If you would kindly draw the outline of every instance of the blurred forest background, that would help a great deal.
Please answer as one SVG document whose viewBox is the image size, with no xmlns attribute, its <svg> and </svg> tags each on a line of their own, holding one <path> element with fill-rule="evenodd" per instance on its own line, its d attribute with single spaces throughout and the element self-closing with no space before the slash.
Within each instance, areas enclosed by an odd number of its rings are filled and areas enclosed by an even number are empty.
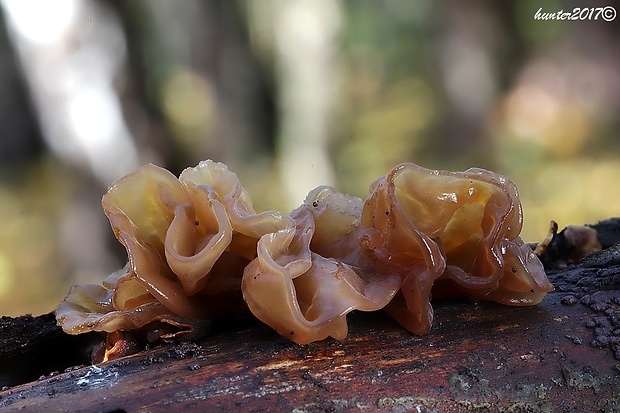
<svg viewBox="0 0 620 413">
<path fill-rule="evenodd" d="M 252 195 L 257 210 L 276 209 L 287 212 L 299 205 L 309 190 L 322 183 L 364 198 L 369 184 L 400 162 L 414 162 L 433 169 L 462 170 L 475 165 L 509 176 L 519 186 L 525 213 L 524 240 L 537 242 L 546 234 L 551 218 L 561 225 L 591 223 L 620 214 L 620 21 L 536 21 L 533 16 L 539 8 L 546 12 L 620 4 L 577 1 L 476 1 L 388 0 L 384 1 L 280 0 L 211 1 L 207 0 L 0 0 L 0 315 L 39 314 L 53 310 L 74 283 L 97 283 L 124 264 L 125 250 L 115 241 L 99 202 L 109 183 L 145 163 L 153 162 L 177 173 L 207 157 L 230 165 Z"/>
</svg>

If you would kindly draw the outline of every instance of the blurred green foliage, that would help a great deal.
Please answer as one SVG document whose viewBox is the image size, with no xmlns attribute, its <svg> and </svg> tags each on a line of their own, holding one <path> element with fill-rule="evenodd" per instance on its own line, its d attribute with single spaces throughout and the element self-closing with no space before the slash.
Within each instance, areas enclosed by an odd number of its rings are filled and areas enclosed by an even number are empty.
<svg viewBox="0 0 620 413">
<path fill-rule="evenodd" d="M 97 0 L 90 2 L 75 0 L 83 12 L 71 28 L 73 35 L 96 29 L 87 23 L 108 16 L 118 25 L 105 26 L 125 38 L 126 58 L 112 81 L 124 120 L 139 154 L 138 163 L 155 162 L 176 172 L 207 157 L 229 164 L 253 196 L 256 209 L 286 209 L 299 200 L 286 191 L 283 161 L 292 155 L 285 144 L 297 135 L 316 137 L 316 152 L 328 161 L 299 158 L 292 163 L 312 175 L 326 168 L 336 189 L 363 197 L 370 183 L 400 162 L 414 162 L 433 169 L 461 170 L 473 166 L 491 169 L 512 178 L 520 190 L 525 213 L 524 239 L 531 241 L 542 239 L 552 218 L 561 225 L 591 223 L 620 213 L 620 193 L 616 182 L 620 171 L 620 62 L 619 25 L 602 21 L 538 21 L 532 16 L 542 6 L 547 12 L 578 7 L 569 1 L 437 2 L 428 0 L 362 1 L 297 0 L 264 2 L 244 1 Z M 4 27 L 0 47 L 5 65 L 0 67 L 0 129 L 2 133 L 0 191 L 0 313 L 10 315 L 51 311 L 73 283 L 98 282 L 124 260 L 122 249 L 115 245 L 98 203 L 109 182 L 102 182 L 84 160 L 70 160 L 42 145 L 48 131 L 32 127 L 53 101 L 11 99 L 19 90 L 36 94 L 23 54 L 17 53 L 19 37 Z M 289 116 L 312 115 L 310 126 L 290 126 Z M 299 176 L 298 186 L 306 193 L 312 181 Z M 71 41 L 61 40 L 71 55 Z M 297 78 L 309 83 L 300 89 Z M 291 115 L 291 105 L 300 110 Z M 26 144 L 36 149 L 24 152 Z"/>
</svg>

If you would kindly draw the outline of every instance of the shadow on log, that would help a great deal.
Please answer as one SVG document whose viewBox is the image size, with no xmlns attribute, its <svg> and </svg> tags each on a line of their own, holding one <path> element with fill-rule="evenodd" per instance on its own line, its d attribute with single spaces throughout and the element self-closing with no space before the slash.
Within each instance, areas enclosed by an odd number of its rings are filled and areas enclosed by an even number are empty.
<svg viewBox="0 0 620 413">
<path fill-rule="evenodd" d="M 90 353 L 92 346 L 102 339 L 97 335 L 69 336 L 56 326 L 55 314 L 51 313 L 39 317 L 25 316 L 15 318 L 5 317 L 0 317 L 0 388 L 33 381 L 42 376 L 54 371 L 61 371 L 70 366 L 89 364 L 91 358 Z"/>
<path fill-rule="evenodd" d="M 14 380 L 0 394 L 0 411 L 116 412 L 199 411 L 264 411 L 329 412 L 346 411 L 489 412 L 500 411 L 523 412 L 612 412 L 620 410 L 620 255 L 618 246 L 611 245 L 602 251 L 589 255 L 583 263 L 547 271 L 557 289 L 536 307 L 510 307 L 484 302 L 473 304 L 463 301 L 435 302 L 435 326 L 426 337 L 413 336 L 382 313 L 354 313 L 349 316 L 350 332 L 345 341 L 327 340 L 302 346 L 287 341 L 257 321 L 245 320 L 238 324 L 217 326 L 211 335 L 196 343 L 186 342 L 145 351 L 133 356 L 94 366 L 70 368 L 73 364 L 82 364 L 96 335 L 78 342 L 76 337 L 67 338 L 54 325 L 51 315 L 20 320 L 26 324 L 39 325 L 30 342 L 9 346 L 7 340 L 9 319 L 3 319 L 0 359 L 3 380 Z M 18 354 L 22 348 L 21 358 L 9 366 L 10 354 Z M 29 371 L 28 375 L 12 374 L 13 369 Z M 38 381 L 16 384 L 43 375 Z M 67 372 L 48 374 L 54 369 Z"/>
</svg>

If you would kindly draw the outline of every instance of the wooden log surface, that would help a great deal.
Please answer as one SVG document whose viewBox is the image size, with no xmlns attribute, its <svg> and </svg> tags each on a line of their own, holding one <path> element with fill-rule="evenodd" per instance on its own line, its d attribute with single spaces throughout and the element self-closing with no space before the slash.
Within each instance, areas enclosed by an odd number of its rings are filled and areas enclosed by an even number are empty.
<svg viewBox="0 0 620 413">
<path fill-rule="evenodd" d="M 185 342 L 150 350 L 128 357 L 94 366 L 83 366 L 4 389 L 0 394 L 0 412 L 28 411 L 81 412 L 237 411 L 330 412 L 349 411 L 412 412 L 616 412 L 620 409 L 620 248 L 609 248 L 579 264 L 548 273 L 556 288 L 540 305 L 533 307 L 510 307 L 488 302 L 449 301 L 435 303 L 435 323 L 430 333 L 422 338 L 410 334 L 382 313 L 354 313 L 349 316 L 350 333 L 344 341 L 329 340 L 302 346 L 287 341 L 259 322 L 247 319 L 239 323 L 217 326 L 210 335 L 196 343 Z M 65 351 L 76 351 L 70 344 Z"/>
</svg>

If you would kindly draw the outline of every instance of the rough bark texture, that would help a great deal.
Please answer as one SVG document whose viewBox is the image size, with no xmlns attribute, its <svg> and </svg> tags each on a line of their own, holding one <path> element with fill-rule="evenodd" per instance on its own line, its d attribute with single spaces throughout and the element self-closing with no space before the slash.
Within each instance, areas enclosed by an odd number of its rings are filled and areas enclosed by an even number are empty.
<svg viewBox="0 0 620 413">
<path fill-rule="evenodd" d="M 584 263 L 548 271 L 556 289 L 537 307 L 511 307 L 483 302 L 477 304 L 461 301 L 435 303 L 435 326 L 425 337 L 413 336 L 382 313 L 355 313 L 350 315 L 350 333 L 345 341 L 328 340 L 303 346 L 289 342 L 258 322 L 251 320 L 216 327 L 211 335 L 197 343 L 183 343 L 145 351 L 133 356 L 94 366 L 71 368 L 62 373 L 53 373 L 48 359 L 80 364 L 79 358 L 65 356 L 80 352 L 85 355 L 94 336 L 56 346 L 64 340 L 48 316 L 21 321 L 42 324 L 37 330 L 44 336 L 49 328 L 46 353 L 33 342 L 9 345 L 6 327 L 0 328 L 0 377 L 14 385 L 17 376 L 6 373 L 24 362 L 23 370 L 39 371 L 46 375 L 37 380 L 0 391 L 0 411 L 117 412 L 198 411 L 258 411 L 335 412 L 339 411 L 494 412 L 613 412 L 620 411 L 620 256 L 617 247 L 612 246 L 585 259 Z M 24 349 L 21 360 L 6 364 L 18 347 Z M 39 358 L 26 358 L 28 352 L 39 353 Z"/>
<path fill-rule="evenodd" d="M 90 350 L 99 337 L 93 335 L 71 336 L 64 333 L 56 324 L 54 314 L 47 314 L 39 317 L 25 316 L 15 318 L 5 317 L 0 317 L 0 388 L 28 382 L 35 380 L 41 376 L 57 370 L 62 370 L 68 367 L 88 363 L 90 359 Z"/>
</svg>

